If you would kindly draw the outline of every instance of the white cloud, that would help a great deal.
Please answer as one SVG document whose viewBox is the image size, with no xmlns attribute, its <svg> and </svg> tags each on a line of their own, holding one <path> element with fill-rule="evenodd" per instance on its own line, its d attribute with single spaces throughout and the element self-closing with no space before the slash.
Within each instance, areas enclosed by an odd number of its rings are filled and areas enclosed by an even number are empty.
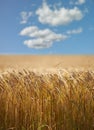
<svg viewBox="0 0 94 130">
<path fill-rule="evenodd" d="M 80 28 L 72 30 L 67 31 L 67 34 L 72 35 L 73 34 L 77 34 L 82 33 L 83 29 L 80 27 Z"/>
<path fill-rule="evenodd" d="M 74 4 L 79 5 L 81 5 L 85 3 L 87 1 L 85 0 L 79 0 Z"/>
<path fill-rule="evenodd" d="M 27 12 L 23 11 L 20 13 L 21 19 L 20 24 L 26 24 L 27 23 L 29 18 L 32 16 L 32 12 Z"/>
<path fill-rule="evenodd" d="M 38 49 L 49 48 L 52 46 L 52 42 L 48 41 L 45 40 L 41 38 L 36 38 L 38 39 L 28 40 L 24 41 L 24 44 L 28 46 L 30 48 Z"/>
<path fill-rule="evenodd" d="M 22 36 L 27 36 L 31 38 L 29 40 L 25 40 L 24 43 L 26 45 L 30 48 L 40 49 L 44 48 L 48 48 L 52 46 L 54 42 L 57 42 L 62 41 L 68 38 L 68 36 L 67 35 L 59 34 L 58 34 L 54 32 L 49 29 L 40 30 L 37 26 L 29 26 L 31 27 L 27 27 L 20 32 L 21 37 Z"/>
<path fill-rule="evenodd" d="M 74 21 L 78 21 L 82 19 L 83 18 L 83 14 L 81 10 L 79 8 L 75 7 L 71 9 L 65 8 L 63 7 L 58 9 L 54 8 L 56 9 L 51 9 L 44 0 L 42 7 L 39 8 L 36 12 L 36 13 L 38 16 L 38 20 L 43 24 L 48 24 L 54 26 L 62 25 L 66 25 Z"/>
<path fill-rule="evenodd" d="M 85 4 L 86 0 L 77 0 L 76 2 L 72 0 L 70 2 L 71 5 L 80 5 Z"/>
</svg>

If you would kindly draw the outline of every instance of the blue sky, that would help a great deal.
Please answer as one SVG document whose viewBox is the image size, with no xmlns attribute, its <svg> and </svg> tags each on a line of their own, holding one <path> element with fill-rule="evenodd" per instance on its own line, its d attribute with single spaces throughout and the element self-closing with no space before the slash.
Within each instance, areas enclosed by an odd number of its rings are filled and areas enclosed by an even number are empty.
<svg viewBox="0 0 94 130">
<path fill-rule="evenodd" d="M 0 0 L 0 50 L 0 54 L 94 54 L 94 0 L 41 0 Z"/>
</svg>

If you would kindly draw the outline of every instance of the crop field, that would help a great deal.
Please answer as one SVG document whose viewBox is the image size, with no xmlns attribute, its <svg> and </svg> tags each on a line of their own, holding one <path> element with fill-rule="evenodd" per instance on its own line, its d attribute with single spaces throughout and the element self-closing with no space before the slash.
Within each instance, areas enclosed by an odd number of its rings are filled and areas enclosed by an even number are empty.
<svg viewBox="0 0 94 130">
<path fill-rule="evenodd" d="M 21 62 L 20 58 L 16 59 L 12 57 L 7 58 L 1 55 L 0 64 L 0 120 L 0 130 L 94 130 L 94 68 L 93 63 L 94 57 L 76 57 L 72 59 L 68 57 L 58 57 L 50 58 L 50 57 L 46 60 L 43 59 L 33 60 L 29 57 L 29 60 L 25 59 Z M 49 63 L 48 59 L 52 59 Z M 15 65 L 18 64 L 18 66 Z"/>
</svg>

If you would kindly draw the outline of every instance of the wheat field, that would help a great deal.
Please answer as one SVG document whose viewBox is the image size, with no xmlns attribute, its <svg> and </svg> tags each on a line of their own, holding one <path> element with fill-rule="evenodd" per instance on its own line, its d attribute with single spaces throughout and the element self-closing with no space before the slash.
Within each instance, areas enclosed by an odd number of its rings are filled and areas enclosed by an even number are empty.
<svg viewBox="0 0 94 130">
<path fill-rule="evenodd" d="M 56 69 L 60 68 L 60 69 L 64 68 L 68 69 L 66 68 L 83 68 L 87 69 L 90 68 L 94 68 L 94 57 L 92 54 L 91 56 L 87 55 L 83 56 L 85 55 L 76 56 L 78 55 L 0 55 L 0 71 L 5 71 L 5 69 L 10 68 L 20 70 L 23 68 L 26 69 L 39 69 L 37 70 L 42 69 L 42 70 L 45 69 Z"/>
<path fill-rule="evenodd" d="M 5 64 L 5 66 L 0 68 L 1 69 L 0 76 L 0 130 L 94 130 L 94 76 L 93 61 L 88 58 L 91 62 L 90 61 L 87 65 L 87 61 L 82 63 L 79 62 L 79 66 L 76 65 L 75 67 L 71 66 L 72 65 L 66 67 L 62 65 L 59 69 L 60 62 L 58 62 L 58 64 L 55 63 L 53 68 L 47 67 L 44 68 L 40 70 L 38 65 L 38 69 L 29 69 L 31 68 L 26 69 L 27 64 L 25 64 L 25 66 L 21 64 L 18 69 L 16 68 L 10 68 L 12 67 L 10 66 L 15 67 L 15 61 L 13 64 L 10 59 L 7 64 L 3 62 L 2 65 Z M 69 62 L 69 61 L 65 63 L 66 66 Z M 32 62 L 28 64 L 32 66 Z M 62 60 L 61 63 L 66 61 Z M 43 65 L 42 62 L 41 65 Z M 83 66 L 80 65 L 83 64 Z M 69 63 L 72 64 L 74 63 Z"/>
</svg>

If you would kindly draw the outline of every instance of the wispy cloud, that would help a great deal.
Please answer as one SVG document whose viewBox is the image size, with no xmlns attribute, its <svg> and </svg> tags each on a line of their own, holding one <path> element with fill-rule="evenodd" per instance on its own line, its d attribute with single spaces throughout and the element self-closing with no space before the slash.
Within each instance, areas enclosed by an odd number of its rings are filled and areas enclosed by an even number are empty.
<svg viewBox="0 0 94 130">
<path fill-rule="evenodd" d="M 74 21 L 78 21 L 82 19 L 83 18 L 83 14 L 81 10 L 77 7 L 75 7 L 71 9 L 65 8 L 66 7 L 61 7 L 58 9 L 54 8 L 56 9 L 51 9 L 48 4 L 44 1 L 43 2 L 42 6 L 38 9 L 37 9 L 36 13 L 38 16 L 39 23 L 40 22 L 43 24 L 48 24 L 54 26 L 62 25 L 66 25 Z"/>
<path fill-rule="evenodd" d="M 36 4 L 34 3 L 32 3 L 32 7 L 36 6 Z"/>
<path fill-rule="evenodd" d="M 90 31 L 94 31 L 94 26 L 90 26 L 89 29 Z"/>
<path fill-rule="evenodd" d="M 80 28 L 72 30 L 68 30 L 67 33 L 68 34 L 70 35 L 75 34 L 79 34 L 83 32 L 83 30 L 80 26 Z"/>
<path fill-rule="evenodd" d="M 81 5 L 85 3 L 87 1 L 85 0 L 78 0 L 78 1 L 74 3 L 77 5 Z"/>
<path fill-rule="evenodd" d="M 70 2 L 71 5 L 81 5 L 85 4 L 86 0 L 76 0 L 76 2 L 72 0 Z"/>
<path fill-rule="evenodd" d="M 32 12 L 21 11 L 23 12 L 20 13 L 21 19 L 20 24 L 26 24 L 27 23 L 29 18 L 32 16 Z"/>
<path fill-rule="evenodd" d="M 29 26 L 31 27 L 27 27 L 23 29 L 20 33 L 21 36 L 27 36 L 31 38 L 29 40 L 25 40 L 24 43 L 26 45 L 30 48 L 40 49 L 47 48 L 51 47 L 55 41 L 56 42 L 62 41 L 68 38 L 68 36 L 67 35 L 59 34 L 58 34 L 54 32 L 49 29 L 44 29 L 42 30 L 40 29 L 36 26 Z"/>
</svg>

